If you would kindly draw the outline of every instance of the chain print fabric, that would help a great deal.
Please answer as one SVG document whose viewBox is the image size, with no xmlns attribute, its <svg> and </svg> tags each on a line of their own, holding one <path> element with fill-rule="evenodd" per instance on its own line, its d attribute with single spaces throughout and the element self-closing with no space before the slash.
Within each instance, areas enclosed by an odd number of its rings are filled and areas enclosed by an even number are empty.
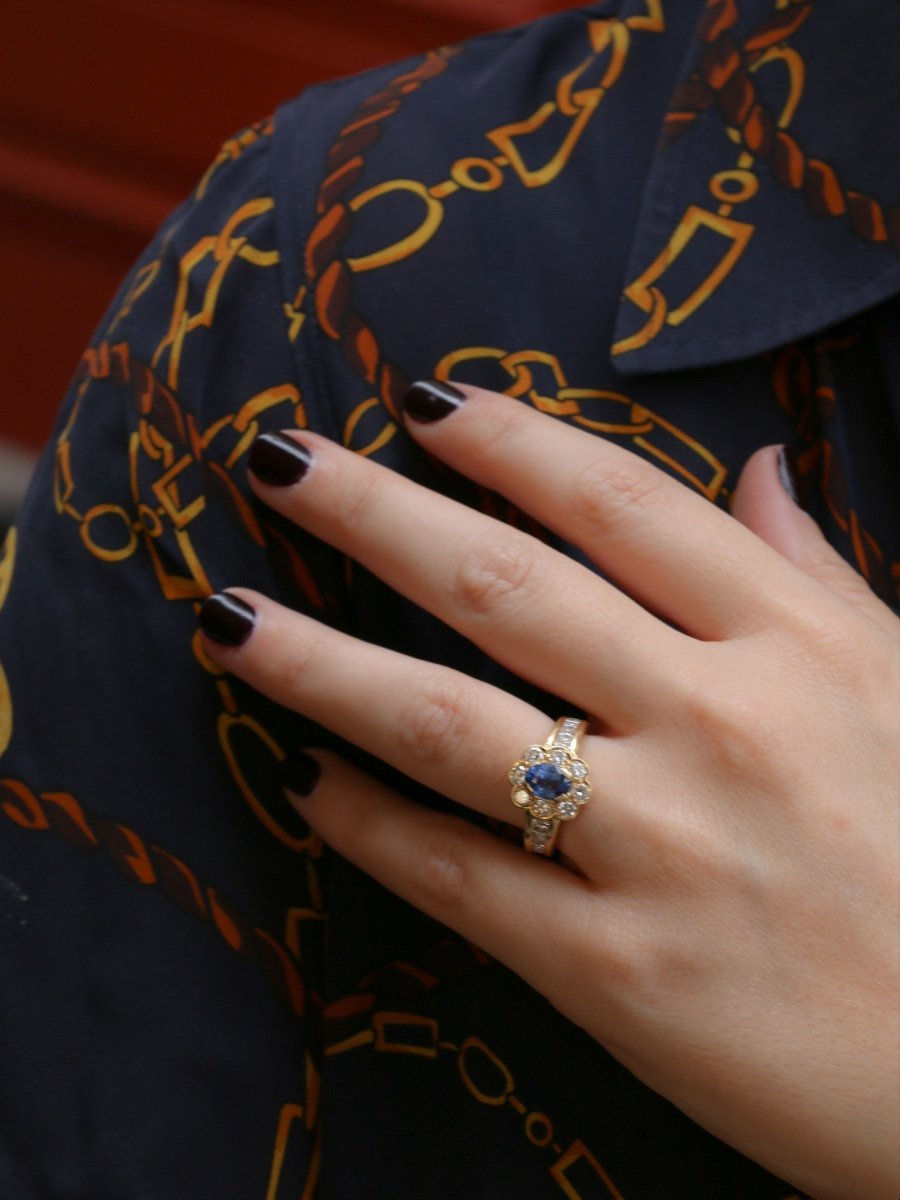
<svg viewBox="0 0 900 1200">
<path fill-rule="evenodd" d="M 15 1200 L 370 1200 L 528 1197 L 538 1200 L 789 1200 L 791 1189 L 712 1138 L 639 1083 L 506 970 L 328 853 L 281 796 L 280 765 L 295 745 L 330 745 L 430 805 L 446 805 L 224 675 L 201 651 L 194 617 L 205 596 L 235 582 L 257 588 L 358 636 L 467 671 L 554 709 L 553 704 L 367 574 L 256 503 L 244 483 L 247 451 L 259 432 L 307 427 L 548 540 L 529 518 L 423 456 L 399 427 L 397 403 L 408 381 L 428 376 L 483 385 L 628 447 L 725 508 L 742 465 L 758 446 L 787 441 L 796 450 L 803 503 L 881 598 L 897 605 L 896 423 L 899 381 L 900 163 L 897 128 L 900 9 L 884 0 L 837 6 L 822 0 L 626 0 L 596 4 L 312 89 L 230 140 L 124 282 L 78 367 L 28 498 L 0 554 L 0 930 L 4 1047 L 0 1094 L 0 1195 Z"/>
</svg>

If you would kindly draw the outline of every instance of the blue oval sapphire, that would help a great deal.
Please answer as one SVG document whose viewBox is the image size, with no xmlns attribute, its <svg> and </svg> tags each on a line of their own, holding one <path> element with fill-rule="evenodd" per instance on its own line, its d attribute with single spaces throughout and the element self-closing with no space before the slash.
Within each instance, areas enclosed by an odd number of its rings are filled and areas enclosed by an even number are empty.
<svg viewBox="0 0 900 1200">
<path fill-rule="evenodd" d="M 526 773 L 524 782 L 529 791 L 535 796 L 541 799 L 554 799 L 567 793 L 571 786 L 570 782 L 555 765 L 548 763 L 542 763 L 531 766 Z"/>
</svg>

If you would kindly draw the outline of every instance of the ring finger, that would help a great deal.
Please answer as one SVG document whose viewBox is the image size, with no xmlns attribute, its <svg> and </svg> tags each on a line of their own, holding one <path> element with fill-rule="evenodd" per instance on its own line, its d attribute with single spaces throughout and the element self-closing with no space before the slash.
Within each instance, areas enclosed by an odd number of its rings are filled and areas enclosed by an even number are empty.
<svg viewBox="0 0 900 1200">
<path fill-rule="evenodd" d="M 207 602 L 201 614 L 201 626 L 207 638 L 207 651 L 216 661 L 277 702 L 303 714 L 433 790 L 486 815 L 521 826 L 522 814 L 512 805 L 507 771 L 529 745 L 543 743 L 550 732 L 551 718 L 515 696 L 446 667 L 424 662 L 356 639 L 288 609 L 253 591 L 234 589 Z M 624 740 L 591 738 L 581 752 L 590 761 L 591 752 L 603 745 L 603 776 L 618 779 L 629 774 Z M 229 621 L 232 641 L 244 632 L 242 644 L 227 646 L 220 640 Z M 583 820 L 578 821 L 584 834 L 594 822 Z"/>
</svg>

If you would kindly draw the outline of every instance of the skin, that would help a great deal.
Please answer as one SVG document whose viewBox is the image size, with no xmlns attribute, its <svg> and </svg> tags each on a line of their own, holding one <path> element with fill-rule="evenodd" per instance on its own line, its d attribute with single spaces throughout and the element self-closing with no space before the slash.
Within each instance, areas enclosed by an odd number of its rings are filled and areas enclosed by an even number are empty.
<svg viewBox="0 0 900 1200">
<path fill-rule="evenodd" d="M 312 797 L 294 803 L 327 842 L 388 887 L 503 961 L 647 1083 L 720 1138 L 818 1200 L 895 1200 L 900 1192 L 900 875 L 897 734 L 900 688 L 897 620 L 832 549 L 779 483 L 776 446 L 757 451 L 741 474 L 731 517 L 639 457 L 505 397 L 469 387 L 462 408 L 433 425 L 407 424 L 410 436 L 457 471 L 497 491 L 584 550 L 614 585 L 523 533 L 448 500 L 311 433 L 290 433 L 314 455 L 307 476 L 290 488 L 251 484 L 262 500 L 357 561 L 535 683 L 594 717 L 581 751 L 591 768 L 595 797 L 559 835 L 560 862 L 542 859 L 451 816 L 423 810 L 328 753 L 313 752 L 325 769 Z M 506 772 L 529 744 L 544 742 L 556 717 L 462 674 L 358 641 L 242 588 L 232 590 L 258 611 L 257 629 L 241 648 L 227 649 L 205 639 L 207 654 L 247 683 L 470 808 L 520 826 L 522 816 L 510 803 Z M 534 445 L 541 446 L 542 473 L 521 469 Z"/>
</svg>

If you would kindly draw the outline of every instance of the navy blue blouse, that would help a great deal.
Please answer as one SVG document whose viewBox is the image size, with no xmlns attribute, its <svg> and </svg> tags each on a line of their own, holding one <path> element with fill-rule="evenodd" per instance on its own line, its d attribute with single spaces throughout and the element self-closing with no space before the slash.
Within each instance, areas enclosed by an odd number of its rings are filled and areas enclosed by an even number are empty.
<svg viewBox="0 0 900 1200">
<path fill-rule="evenodd" d="M 0 1195 L 6 1200 L 373 1200 L 525 1197 L 536 1200 L 786 1200 L 792 1190 L 707 1134 L 645 1087 L 507 970 L 328 853 L 281 797 L 278 765 L 295 745 L 332 745 L 430 805 L 446 804 L 222 674 L 205 656 L 194 631 L 202 598 L 227 585 L 248 585 L 374 642 L 466 670 L 557 712 L 558 707 L 378 581 L 256 502 L 245 484 L 246 451 L 259 431 L 307 427 L 500 518 L 534 529 L 529 519 L 426 457 L 397 425 L 397 401 L 408 380 L 432 376 L 485 385 L 628 447 L 722 507 L 755 448 L 787 441 L 797 454 L 803 500 L 833 543 L 886 601 L 896 603 L 900 248 L 900 5 L 884 0 L 608 0 L 312 89 L 227 142 L 192 196 L 168 219 L 113 301 L 79 367 L 29 495 L 0 559 L 0 1029 Z"/>
</svg>

